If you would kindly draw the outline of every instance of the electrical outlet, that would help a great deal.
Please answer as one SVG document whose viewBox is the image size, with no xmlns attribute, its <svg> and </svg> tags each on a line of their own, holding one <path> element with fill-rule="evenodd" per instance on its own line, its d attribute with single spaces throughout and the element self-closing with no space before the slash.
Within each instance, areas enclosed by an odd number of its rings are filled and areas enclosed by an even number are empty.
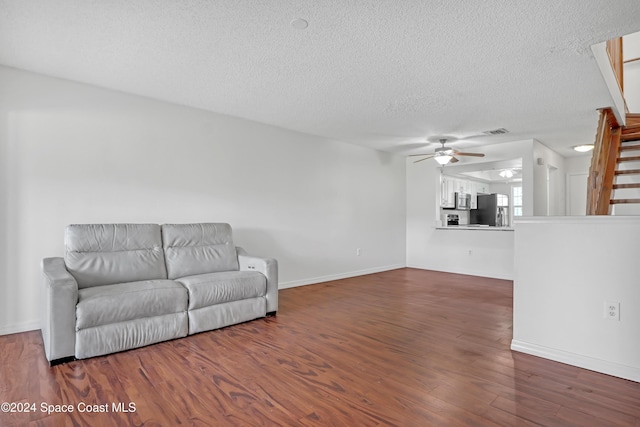
<svg viewBox="0 0 640 427">
<path fill-rule="evenodd" d="M 356 250 L 356 254 L 357 256 L 361 256 L 361 248 L 357 248 Z"/>
<path fill-rule="evenodd" d="M 468 255 L 472 255 L 472 251 L 470 248 L 468 251 Z"/>
<path fill-rule="evenodd" d="M 605 301 L 604 312 L 604 316 L 606 319 L 620 321 L 620 303 L 618 302 L 609 301 Z"/>
</svg>

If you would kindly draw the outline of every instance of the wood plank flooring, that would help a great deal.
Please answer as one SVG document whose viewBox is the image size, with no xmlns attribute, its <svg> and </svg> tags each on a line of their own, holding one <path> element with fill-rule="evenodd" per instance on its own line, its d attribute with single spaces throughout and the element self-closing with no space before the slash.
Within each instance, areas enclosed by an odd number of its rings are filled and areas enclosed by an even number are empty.
<svg viewBox="0 0 640 427">
<path fill-rule="evenodd" d="M 280 310 L 276 316 L 126 352 L 49 367 L 46 363 L 39 331 L 0 336 L 0 402 L 35 403 L 35 412 L 10 413 L 0 412 L 0 426 L 178 426 L 257 426 L 261 425 L 318 426 L 640 426 L 640 384 L 510 351 L 512 320 L 512 282 L 413 269 L 398 270 L 280 291 Z M 42 411 L 42 405 L 72 405 L 74 412 L 48 414 Z M 88 404 L 93 409 L 107 408 L 109 412 L 80 412 Z M 114 411 L 119 404 L 130 412 Z"/>
</svg>

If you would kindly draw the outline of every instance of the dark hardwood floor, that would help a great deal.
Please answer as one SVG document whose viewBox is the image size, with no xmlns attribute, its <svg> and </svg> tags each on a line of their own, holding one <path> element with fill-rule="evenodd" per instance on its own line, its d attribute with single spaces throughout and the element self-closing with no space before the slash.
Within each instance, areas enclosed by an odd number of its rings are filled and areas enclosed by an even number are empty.
<svg viewBox="0 0 640 427">
<path fill-rule="evenodd" d="M 410 269 L 398 270 L 280 291 L 280 310 L 276 316 L 126 352 L 49 367 L 45 359 L 39 331 L 0 336 L 0 401 L 35 405 L 35 412 L 12 413 L 0 412 L 0 426 L 86 426 L 178 426 L 245 426 L 268 425 L 307 426 L 368 426 L 385 425 L 412 426 L 640 426 L 640 384 L 510 351 L 512 320 L 512 283 L 507 281 Z M 71 405 L 75 412 L 46 414 L 43 405 Z M 91 409 L 109 412 L 80 412 L 87 404 Z M 130 412 L 116 412 L 118 404 Z"/>
</svg>

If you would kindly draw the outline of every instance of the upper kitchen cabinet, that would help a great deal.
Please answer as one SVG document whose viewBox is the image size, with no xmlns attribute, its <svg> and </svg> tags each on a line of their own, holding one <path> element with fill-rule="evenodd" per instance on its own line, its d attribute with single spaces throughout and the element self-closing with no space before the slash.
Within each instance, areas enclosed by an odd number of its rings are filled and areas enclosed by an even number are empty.
<svg viewBox="0 0 640 427">
<path fill-rule="evenodd" d="M 440 194 L 441 198 L 440 202 L 440 206 L 445 209 L 454 209 L 456 206 L 456 200 L 455 196 L 456 190 L 458 183 L 458 179 L 442 174 L 440 175 L 441 183 L 441 189 Z"/>
<path fill-rule="evenodd" d="M 441 185 L 440 198 L 441 196 L 440 207 L 448 209 L 454 209 L 456 206 L 456 194 L 470 194 L 470 208 L 474 210 L 477 206 L 477 194 L 490 193 L 490 187 L 488 183 L 474 180 L 467 178 L 462 178 L 448 175 L 445 173 L 441 173 L 440 177 L 441 181 Z"/>
</svg>

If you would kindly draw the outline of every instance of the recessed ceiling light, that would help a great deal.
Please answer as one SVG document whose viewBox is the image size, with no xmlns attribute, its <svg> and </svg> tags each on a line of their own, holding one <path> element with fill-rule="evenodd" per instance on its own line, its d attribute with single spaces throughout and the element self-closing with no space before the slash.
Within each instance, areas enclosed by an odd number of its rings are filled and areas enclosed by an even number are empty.
<svg viewBox="0 0 640 427">
<path fill-rule="evenodd" d="M 301 30 L 306 29 L 309 25 L 307 20 L 301 18 L 297 18 L 293 20 L 292 20 L 290 24 L 293 28 Z"/>
<path fill-rule="evenodd" d="M 595 145 L 591 144 L 586 144 L 582 145 L 574 146 L 573 149 L 578 152 L 587 152 L 593 149 Z"/>
</svg>

